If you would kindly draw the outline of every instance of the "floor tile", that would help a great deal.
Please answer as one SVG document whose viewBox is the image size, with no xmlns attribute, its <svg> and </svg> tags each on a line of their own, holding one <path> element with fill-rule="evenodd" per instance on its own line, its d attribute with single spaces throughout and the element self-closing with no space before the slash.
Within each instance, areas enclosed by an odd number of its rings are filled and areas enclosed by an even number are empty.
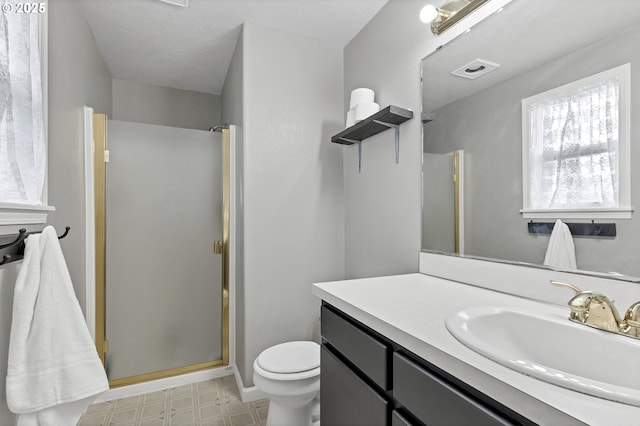
<svg viewBox="0 0 640 426">
<path fill-rule="evenodd" d="M 117 425 L 130 423 L 135 420 L 136 415 L 137 411 L 137 407 L 124 410 L 120 411 L 114 411 L 111 416 L 110 423 L 108 424 L 117 424 Z"/>
<path fill-rule="evenodd" d="M 232 426 L 251 426 L 256 424 L 250 412 L 247 409 L 245 412 L 233 414 L 229 416 L 230 421 Z"/>
<path fill-rule="evenodd" d="M 267 399 L 242 404 L 233 376 L 225 377 L 182 386 L 138 396 L 99 403 L 91 405 L 80 420 L 77 426 L 265 426 L 269 403 Z"/>
</svg>

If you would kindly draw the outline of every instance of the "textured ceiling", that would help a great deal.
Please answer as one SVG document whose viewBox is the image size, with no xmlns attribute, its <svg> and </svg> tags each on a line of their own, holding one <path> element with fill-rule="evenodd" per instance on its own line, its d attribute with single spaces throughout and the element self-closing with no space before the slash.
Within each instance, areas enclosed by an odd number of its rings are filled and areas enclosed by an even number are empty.
<svg viewBox="0 0 640 426">
<path fill-rule="evenodd" d="M 157 85 L 214 94 L 220 94 L 242 24 L 246 22 L 301 36 L 342 46 L 347 44 L 385 4 L 388 0 L 191 0 L 188 9 L 155 0 L 77 0 L 77 4 L 95 38 L 99 50 L 114 78 L 131 80 Z"/>
<path fill-rule="evenodd" d="M 428 112 L 528 70 L 537 65 L 567 54 L 596 41 L 619 33 L 629 27 L 640 25 L 640 0 L 536 0 L 513 0 L 503 11 L 482 21 L 468 33 L 460 36 L 423 60 L 423 111 Z M 498 69 L 474 80 L 452 76 L 449 72 L 477 58 L 501 64 Z M 606 11 L 602 8 L 606 2 Z"/>
</svg>

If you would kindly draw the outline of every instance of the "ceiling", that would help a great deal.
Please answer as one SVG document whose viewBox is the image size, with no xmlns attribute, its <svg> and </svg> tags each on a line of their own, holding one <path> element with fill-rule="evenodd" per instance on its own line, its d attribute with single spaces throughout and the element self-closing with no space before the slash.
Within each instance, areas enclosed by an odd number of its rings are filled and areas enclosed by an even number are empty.
<svg viewBox="0 0 640 426">
<path fill-rule="evenodd" d="M 156 0 L 77 0 L 78 7 L 88 24 L 101 54 L 114 78 L 130 80 L 156 85 L 220 95 L 229 65 L 243 23 L 249 23 L 344 47 L 389 0 L 190 0 L 190 7 L 184 8 Z"/>
<path fill-rule="evenodd" d="M 528 70 L 540 64 L 565 55 L 596 41 L 618 34 L 624 29 L 640 25 L 640 0 L 607 0 L 605 13 L 602 0 L 536 0 L 534 8 L 530 0 L 513 0 L 499 13 L 493 15 L 478 24 L 468 33 L 460 36 L 423 60 L 423 111 L 428 112 L 454 101 L 463 98 Z M 451 71 L 478 58 L 501 64 L 499 68 L 474 80 L 470 80 L 450 75 Z"/>
</svg>

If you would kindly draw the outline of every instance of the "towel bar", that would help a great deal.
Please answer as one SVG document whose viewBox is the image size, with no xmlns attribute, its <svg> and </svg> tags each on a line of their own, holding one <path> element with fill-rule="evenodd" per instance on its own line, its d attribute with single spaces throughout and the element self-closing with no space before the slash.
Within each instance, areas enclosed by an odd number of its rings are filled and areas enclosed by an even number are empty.
<svg viewBox="0 0 640 426">
<path fill-rule="evenodd" d="M 616 223 L 596 223 L 592 220 L 591 223 L 565 223 L 568 227 L 572 235 L 577 236 L 606 237 L 616 237 Z M 530 221 L 528 224 L 528 232 L 531 234 L 551 234 L 554 227 L 555 223 L 551 222 L 536 222 Z"/>
</svg>

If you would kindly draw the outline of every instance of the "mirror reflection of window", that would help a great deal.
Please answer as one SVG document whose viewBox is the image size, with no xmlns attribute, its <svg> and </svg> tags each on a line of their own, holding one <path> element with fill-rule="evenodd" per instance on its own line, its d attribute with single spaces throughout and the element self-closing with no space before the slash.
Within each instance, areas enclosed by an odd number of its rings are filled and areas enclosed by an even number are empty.
<svg viewBox="0 0 640 426">
<path fill-rule="evenodd" d="M 523 100 L 523 157 L 524 211 L 531 213 L 541 210 L 576 210 L 587 211 L 624 208 L 629 206 L 629 174 L 624 165 L 628 160 L 628 133 L 625 129 L 629 119 L 629 107 L 625 101 L 629 96 L 629 85 L 630 65 L 626 64 L 542 93 Z"/>
</svg>

